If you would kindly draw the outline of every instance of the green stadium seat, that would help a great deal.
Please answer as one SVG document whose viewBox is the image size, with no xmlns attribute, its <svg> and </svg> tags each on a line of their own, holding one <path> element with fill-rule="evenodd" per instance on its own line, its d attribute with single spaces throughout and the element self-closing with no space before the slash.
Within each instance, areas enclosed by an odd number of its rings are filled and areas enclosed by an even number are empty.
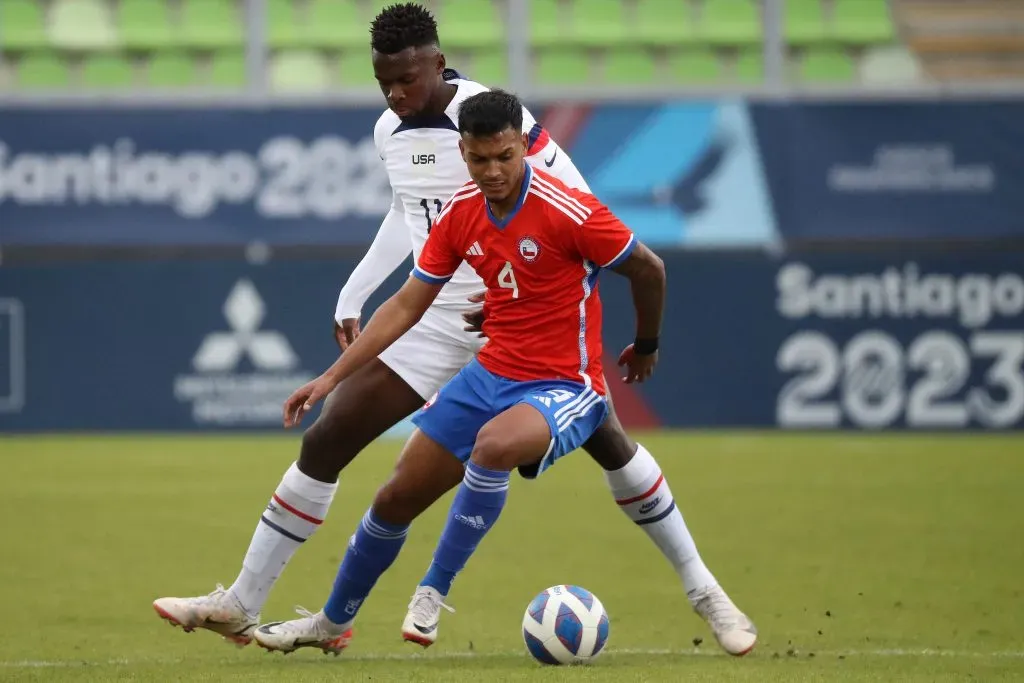
<svg viewBox="0 0 1024 683">
<path fill-rule="evenodd" d="M 373 19 L 375 17 L 385 8 L 403 1 L 405 0 L 369 0 L 370 15 L 368 17 L 368 21 Z M 346 2 L 357 2 L 360 0 L 342 0 Z M 420 0 L 420 4 L 424 4 L 422 0 Z M 429 0 L 426 4 L 430 4 Z M 436 0 L 434 0 L 434 4 L 436 4 Z"/>
<path fill-rule="evenodd" d="M 688 49 L 671 53 L 668 59 L 669 73 L 672 80 L 677 83 L 700 84 L 710 84 L 719 82 L 723 79 L 721 63 L 717 55 L 713 51 L 704 49 Z"/>
<path fill-rule="evenodd" d="M 827 48 L 829 49 L 808 50 L 800 64 L 799 74 L 802 81 L 819 83 L 828 82 L 840 83 L 852 81 L 855 76 L 855 66 L 853 60 L 844 50 Z"/>
<path fill-rule="evenodd" d="M 148 85 L 161 88 L 176 88 L 192 86 L 196 83 L 196 66 L 194 60 L 185 53 L 178 51 L 164 51 L 153 54 L 148 64 L 146 81 Z"/>
<path fill-rule="evenodd" d="M 620 85 L 647 85 L 655 82 L 657 73 L 656 63 L 651 54 L 643 48 L 629 47 L 606 51 L 604 74 L 604 82 Z"/>
<path fill-rule="evenodd" d="M 51 7 L 49 33 L 51 43 L 57 47 L 76 50 L 96 50 L 110 48 L 117 44 L 112 18 L 106 5 L 100 0 L 60 0 Z"/>
<path fill-rule="evenodd" d="M 835 0 L 832 25 L 832 35 L 837 39 L 844 42 L 859 44 L 885 43 L 893 41 L 895 34 L 887 0 Z"/>
<path fill-rule="evenodd" d="M 562 19 L 558 0 L 532 0 L 529 4 L 529 14 L 530 44 L 535 47 L 553 47 L 563 44 L 565 31 L 562 25 Z"/>
<path fill-rule="evenodd" d="M 764 82 L 764 67 L 763 52 L 758 49 L 750 49 L 741 51 L 737 58 L 735 65 L 735 76 L 737 81 L 746 84 L 756 84 Z"/>
<path fill-rule="evenodd" d="M 338 62 L 338 66 L 340 73 L 340 80 L 344 86 L 367 87 L 379 87 L 374 75 L 371 62 L 371 53 L 368 43 L 358 48 L 342 52 Z"/>
<path fill-rule="evenodd" d="M 360 10 L 353 0 L 311 0 L 308 11 L 305 35 L 310 46 L 324 48 L 368 48 L 370 16 Z"/>
<path fill-rule="evenodd" d="M 506 85 L 509 81 L 509 75 L 507 55 L 507 50 L 503 47 L 498 49 L 481 50 L 476 52 L 472 63 L 473 70 L 467 74 L 468 77 L 486 85 Z"/>
<path fill-rule="evenodd" d="M 623 2 L 619 0 L 576 0 L 572 5 L 570 29 L 568 36 L 569 42 L 589 47 L 602 48 L 615 46 L 626 42 L 628 36 L 626 19 Z"/>
<path fill-rule="evenodd" d="M 319 52 L 312 50 L 285 50 L 272 56 L 268 78 L 270 89 L 280 92 L 315 92 L 327 90 L 330 85 L 330 74 L 323 55 Z"/>
<path fill-rule="evenodd" d="M 236 48 L 243 46 L 243 16 L 237 11 L 233 0 L 182 0 L 181 11 L 181 25 L 183 42 L 192 48 L 203 49 Z"/>
<path fill-rule="evenodd" d="M 504 22 L 492 0 L 446 0 L 437 15 L 440 28 L 442 46 L 446 48 L 490 48 L 504 43 Z"/>
<path fill-rule="evenodd" d="M 584 83 L 590 80 L 590 60 L 584 51 L 564 48 L 553 48 L 539 51 L 535 53 L 536 67 L 536 79 L 540 84 L 555 85 L 567 85 Z"/>
<path fill-rule="evenodd" d="M 699 34 L 702 39 L 714 45 L 749 45 L 762 42 L 762 31 L 758 4 L 751 0 L 705 0 L 699 26 Z"/>
<path fill-rule="evenodd" d="M 50 43 L 46 31 L 46 24 L 41 6 L 33 0 L 1 0 L 0 5 L 0 50 L 30 50 L 47 47 Z"/>
<path fill-rule="evenodd" d="M 134 69 L 132 63 L 122 56 L 110 54 L 97 54 L 87 58 L 82 67 L 81 78 L 83 86 L 90 88 L 128 88 L 132 86 L 134 81 Z"/>
<path fill-rule="evenodd" d="M 170 47 L 176 43 L 176 37 L 171 22 L 167 4 L 162 0 L 120 0 L 117 18 L 117 22 L 122 44 L 130 50 L 156 50 Z"/>
<path fill-rule="evenodd" d="M 298 20 L 295 3 L 290 0 L 267 0 L 267 42 L 269 47 L 274 49 L 298 47 L 303 45 L 302 32 Z"/>
<path fill-rule="evenodd" d="M 678 0 L 639 0 L 636 9 L 636 22 L 631 33 L 633 38 L 644 44 L 662 47 L 677 46 L 692 42 L 695 37 L 695 27 L 689 4 Z"/>
<path fill-rule="evenodd" d="M 16 68 L 16 82 L 18 86 L 30 89 L 38 88 L 43 89 L 64 89 L 69 87 L 71 82 L 69 69 L 66 62 L 58 55 L 52 52 L 41 51 L 27 53 L 21 57 Z"/>
<path fill-rule="evenodd" d="M 786 0 L 783 29 L 786 42 L 792 45 L 802 46 L 825 41 L 827 39 L 822 0 Z"/>
<path fill-rule="evenodd" d="M 219 88 L 243 88 L 247 82 L 246 64 L 244 51 L 239 50 L 224 50 L 213 53 L 209 66 L 208 85 Z"/>
</svg>

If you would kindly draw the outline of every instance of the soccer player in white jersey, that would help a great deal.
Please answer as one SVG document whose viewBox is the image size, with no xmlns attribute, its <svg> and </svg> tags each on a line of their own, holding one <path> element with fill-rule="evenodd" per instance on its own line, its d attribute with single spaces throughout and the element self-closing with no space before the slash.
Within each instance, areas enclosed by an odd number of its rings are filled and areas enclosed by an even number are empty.
<svg viewBox="0 0 1024 683">
<path fill-rule="evenodd" d="M 188 630 L 207 628 L 242 646 L 251 641 L 269 592 L 297 548 L 320 526 L 337 491 L 339 472 L 373 440 L 417 410 L 472 359 L 486 340 L 467 330 L 464 318 L 480 308 L 470 299 L 486 289 L 474 271 L 464 262 L 419 323 L 374 360 L 343 381 L 326 401 L 317 420 L 304 434 L 298 460 L 288 468 L 260 519 L 236 581 L 205 596 L 156 599 L 154 609 L 163 618 Z M 440 48 L 436 22 L 428 11 L 416 3 L 401 3 L 384 8 L 371 24 L 372 66 L 389 107 L 375 124 L 374 139 L 393 188 L 394 201 L 372 245 L 341 291 L 335 315 L 335 337 L 343 351 L 359 333 L 361 310 L 368 297 L 411 253 L 418 258 L 436 214 L 452 194 L 470 180 L 458 146 L 457 107 L 467 97 L 488 89 L 447 68 Z M 734 605 L 702 560 L 655 457 L 626 434 L 612 409 L 606 421 L 582 447 L 602 468 L 615 502 L 652 540 L 679 575 L 693 609 L 706 620 L 722 648 L 734 656 L 747 653 L 757 641 L 754 624 Z M 360 531 L 404 538 L 404 529 L 431 504 L 462 481 L 462 468 L 439 469 L 400 457 L 394 477 L 379 490 L 373 502 L 374 519 L 364 519 Z M 307 646 L 337 653 L 348 644 L 352 633 L 331 628 L 348 620 L 320 611 L 261 631 L 261 644 L 288 651 Z M 590 191 L 569 158 L 525 109 L 522 126 L 529 137 L 528 162 L 558 177 L 569 186 Z M 639 352 L 654 352 L 658 339 L 638 339 L 633 347 Z M 439 609 L 428 596 L 417 595 L 423 609 Z M 536 467 L 519 469 L 527 479 L 536 475 Z M 264 638 L 273 631 L 281 637 Z"/>
</svg>

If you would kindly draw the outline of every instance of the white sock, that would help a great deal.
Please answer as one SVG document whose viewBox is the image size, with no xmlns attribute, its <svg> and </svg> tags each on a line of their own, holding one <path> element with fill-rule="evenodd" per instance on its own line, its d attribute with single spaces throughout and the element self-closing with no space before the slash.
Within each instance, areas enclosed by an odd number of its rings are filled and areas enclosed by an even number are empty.
<svg viewBox="0 0 1024 683">
<path fill-rule="evenodd" d="M 322 523 L 337 489 L 338 483 L 328 484 L 315 480 L 302 473 L 294 462 L 284 476 L 263 513 L 246 554 L 240 574 L 230 589 L 248 613 L 255 615 L 261 611 L 271 589 L 297 548 L 316 531 Z"/>
<path fill-rule="evenodd" d="M 618 504 L 626 515 L 646 532 L 673 566 L 680 577 L 688 594 L 701 588 L 716 585 L 716 580 L 702 560 L 681 513 L 676 505 L 669 487 L 656 460 L 643 446 L 638 444 L 637 452 L 625 466 L 617 470 L 605 472 L 605 478 Z"/>
</svg>

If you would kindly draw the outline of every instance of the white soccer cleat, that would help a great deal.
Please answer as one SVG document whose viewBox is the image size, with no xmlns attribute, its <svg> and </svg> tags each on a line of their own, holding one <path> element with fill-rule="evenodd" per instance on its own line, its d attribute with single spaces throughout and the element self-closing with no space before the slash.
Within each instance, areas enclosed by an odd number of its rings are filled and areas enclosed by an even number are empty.
<svg viewBox="0 0 1024 683">
<path fill-rule="evenodd" d="M 757 640 L 757 629 L 753 622 L 742 612 L 738 609 L 720 586 L 716 585 L 694 591 L 688 596 L 695 611 L 708 623 L 720 646 L 728 653 L 735 656 L 745 655 L 753 649 Z"/>
<path fill-rule="evenodd" d="M 204 596 L 182 598 L 172 597 L 159 598 L 153 602 L 153 607 L 160 617 L 166 620 L 173 626 L 181 626 L 185 632 L 191 632 L 198 628 L 209 630 L 222 636 L 229 641 L 239 646 L 248 645 L 252 639 L 252 634 L 259 622 L 259 615 L 249 615 L 234 596 L 218 583 L 216 590 Z"/>
<path fill-rule="evenodd" d="M 435 588 L 419 585 L 409 605 L 409 610 L 404 620 L 402 628 L 402 636 L 405 641 L 416 643 L 426 648 L 436 641 L 440 613 L 442 608 L 452 613 L 456 610 L 444 603 L 444 597 Z"/>
<path fill-rule="evenodd" d="M 303 618 L 286 621 L 271 622 L 260 626 L 253 632 L 253 637 L 259 646 L 269 651 L 278 651 L 288 654 L 300 648 L 307 647 L 320 649 L 325 655 L 331 653 L 337 656 L 348 646 L 354 633 L 350 627 L 346 627 L 342 633 L 332 632 L 328 627 L 328 620 L 321 614 L 314 614 L 301 607 L 295 607 L 296 611 Z"/>
</svg>

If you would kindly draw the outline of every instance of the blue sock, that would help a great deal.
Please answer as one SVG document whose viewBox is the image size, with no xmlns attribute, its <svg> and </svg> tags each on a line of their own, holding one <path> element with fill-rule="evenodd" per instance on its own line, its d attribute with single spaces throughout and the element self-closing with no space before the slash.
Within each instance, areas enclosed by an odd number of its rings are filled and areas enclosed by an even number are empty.
<svg viewBox="0 0 1024 683">
<path fill-rule="evenodd" d="M 447 595 L 456 575 L 461 571 L 481 540 L 497 520 L 506 501 L 510 475 L 509 471 L 491 470 L 469 462 L 466 467 L 464 479 L 455 496 L 447 522 L 430 566 L 420 585 L 434 587 L 443 595 Z"/>
<path fill-rule="evenodd" d="M 397 557 L 406 537 L 409 525 L 392 525 L 375 518 L 371 507 L 366 513 L 351 540 L 336 577 L 333 589 L 323 609 L 324 613 L 330 621 L 336 624 L 345 624 L 353 619 L 380 576 L 388 569 Z"/>
</svg>

